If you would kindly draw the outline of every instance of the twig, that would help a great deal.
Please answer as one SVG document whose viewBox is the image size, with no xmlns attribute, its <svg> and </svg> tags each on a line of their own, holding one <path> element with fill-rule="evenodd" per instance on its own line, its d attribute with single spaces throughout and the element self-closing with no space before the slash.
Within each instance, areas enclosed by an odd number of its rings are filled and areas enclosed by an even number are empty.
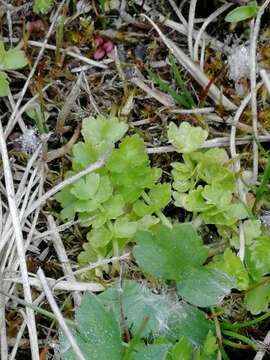
<svg viewBox="0 0 270 360">
<path fill-rule="evenodd" d="M 175 105 L 174 103 L 168 95 L 159 91 L 155 89 L 152 89 L 145 84 L 141 79 L 137 78 L 133 78 L 132 80 L 131 78 L 131 82 L 136 85 L 150 96 L 154 98 L 159 102 L 166 107 L 172 107 Z"/>
<path fill-rule="evenodd" d="M 201 148 L 226 147 L 230 145 L 230 138 L 228 137 L 224 137 L 222 138 L 218 138 L 205 141 Z M 146 152 L 149 154 L 156 154 L 165 153 L 176 152 L 176 149 L 172 146 L 160 146 L 162 147 L 148 148 L 147 147 Z M 252 142 L 253 138 L 252 136 L 244 136 L 246 137 L 236 139 L 236 145 L 242 145 L 247 144 Z M 266 135 L 261 135 L 263 136 L 258 136 L 258 140 L 261 142 L 270 142 L 270 136 Z"/>
<path fill-rule="evenodd" d="M 7 195 L 11 217 L 12 217 L 13 229 L 15 236 L 17 251 L 23 283 L 23 287 L 25 299 L 30 303 L 32 302 L 31 290 L 29 284 L 27 268 L 25 256 L 23 237 L 21 227 L 17 206 L 15 199 L 15 193 L 13 180 L 11 171 L 9 161 L 8 153 L 4 137 L 2 125 L 0 121 L 0 149 L 2 157 Z M 28 323 L 29 335 L 31 343 L 31 347 L 32 359 L 39 360 L 39 353 L 37 335 L 36 327 L 35 318 L 34 312 L 30 309 L 26 308 L 26 312 L 28 319 Z"/>
<path fill-rule="evenodd" d="M 260 29 L 261 19 L 267 6 L 270 4 L 270 0 L 266 0 L 260 8 L 258 13 L 254 24 L 254 19 L 251 23 L 251 27 L 250 50 L 250 78 L 251 98 L 252 120 L 253 134 L 257 139 L 258 135 L 258 124 L 257 101 L 256 79 L 257 69 L 257 41 Z M 253 178 L 255 182 L 258 177 L 258 171 L 259 153 L 257 144 L 255 140 L 253 142 Z"/>
<path fill-rule="evenodd" d="M 86 291 L 91 292 L 99 292 L 104 291 L 104 287 L 100 284 L 92 282 L 82 282 L 71 280 L 66 281 L 60 280 L 56 280 L 52 278 L 46 278 L 47 283 L 48 282 L 49 286 L 55 290 L 73 292 L 78 292 L 82 291 L 82 292 Z M 29 283 L 34 287 L 41 289 L 42 287 L 41 282 L 39 279 L 32 277 L 29 278 Z M 19 284 L 22 284 L 22 278 L 16 277 L 6 277 L 8 278 L 3 278 L 3 281 L 7 281 Z M 68 278 L 72 275 L 68 274 L 67 276 Z"/>
<path fill-rule="evenodd" d="M 213 107 L 206 107 L 208 108 L 203 108 L 185 109 L 168 109 L 169 112 L 175 114 L 207 114 L 211 113 L 215 111 L 215 108 Z"/>
<path fill-rule="evenodd" d="M 46 161 L 47 163 L 52 161 L 65 155 L 69 152 L 78 139 L 80 135 L 80 131 L 81 129 L 80 125 L 78 125 L 75 130 L 71 138 L 70 139 L 66 144 L 59 148 L 54 150 L 49 151 L 47 154 Z"/>
<path fill-rule="evenodd" d="M 94 269 L 101 266 L 106 265 L 113 262 L 119 262 L 125 260 L 126 260 L 130 257 L 130 253 L 127 253 L 120 256 L 112 257 L 108 259 L 104 259 L 100 260 L 97 262 L 83 268 L 77 270 L 73 272 L 74 275 L 78 275 Z"/>
<path fill-rule="evenodd" d="M 268 331 L 266 336 L 265 337 L 263 342 L 265 346 L 264 349 L 260 350 L 257 352 L 255 358 L 254 356 L 254 360 L 261 360 L 263 359 L 266 352 L 269 347 L 270 341 L 270 331 Z"/>
<path fill-rule="evenodd" d="M 224 4 L 210 15 L 204 22 L 199 31 L 196 38 L 194 46 L 194 61 L 198 61 L 199 59 L 199 47 L 202 37 L 203 34 L 209 24 L 225 11 L 230 8 L 233 4 Z"/>
<path fill-rule="evenodd" d="M 177 6 L 174 1 L 175 0 L 169 0 L 169 2 L 172 8 L 183 25 L 187 28 L 188 28 L 188 24 L 186 20 Z"/>
<path fill-rule="evenodd" d="M 6 327 L 5 308 L 5 300 L 3 296 L 1 294 L 0 296 L 0 347 L 1 351 L 0 352 L 0 356 L 1 360 L 8 360 L 8 349 L 7 338 Z M 2 279 L 2 275 L 0 271 L 0 289 L 2 289 L 2 283 L 3 285 Z"/>
<path fill-rule="evenodd" d="M 41 268 L 37 271 L 37 274 L 39 278 L 43 288 L 45 294 L 52 310 L 57 319 L 58 322 L 62 330 L 70 344 L 72 348 L 77 359 L 82 360 L 86 360 L 82 352 L 70 330 L 66 323 L 58 306 L 48 285 L 47 281 L 43 272 Z"/>
<path fill-rule="evenodd" d="M 266 86 L 269 96 L 270 94 L 270 80 L 269 76 L 266 71 L 267 70 L 261 69 L 260 71 L 260 75 L 263 81 L 265 86 Z"/>
<path fill-rule="evenodd" d="M 194 23 L 197 0 L 190 0 L 189 12 L 188 23 L 188 47 L 190 56 L 192 60 L 194 60 L 193 43 L 193 37 Z"/>
<path fill-rule="evenodd" d="M 78 77 L 76 82 L 68 96 L 67 96 L 64 104 L 61 110 L 58 115 L 56 125 L 56 131 L 61 134 L 64 132 L 64 128 L 65 122 L 73 107 L 76 100 L 80 94 L 81 90 L 81 85 L 83 73 L 81 72 Z"/>
<path fill-rule="evenodd" d="M 60 236 L 57 230 L 57 228 L 54 220 L 52 216 L 50 214 L 48 217 L 48 221 L 49 229 L 53 231 L 52 234 L 51 239 L 58 258 L 60 263 L 62 267 L 63 272 L 67 279 L 71 281 L 76 282 L 76 279 L 74 275 L 68 258 L 66 252 L 64 245 Z M 75 306 L 79 306 L 81 301 L 81 295 L 78 291 L 73 293 L 74 302 Z M 56 284 L 59 285 L 59 283 Z"/>
<path fill-rule="evenodd" d="M 155 23 L 147 16 L 143 15 L 152 25 L 158 33 L 161 38 L 165 44 L 172 52 L 179 63 L 186 68 L 186 69 L 197 82 L 204 88 L 209 85 L 209 79 L 200 69 L 180 48 L 175 45 L 175 43 L 166 37 Z M 209 88 L 208 94 L 216 104 L 222 104 L 226 110 L 237 110 L 236 105 L 231 102 L 227 97 L 223 95 L 216 85 L 211 84 Z"/>
</svg>

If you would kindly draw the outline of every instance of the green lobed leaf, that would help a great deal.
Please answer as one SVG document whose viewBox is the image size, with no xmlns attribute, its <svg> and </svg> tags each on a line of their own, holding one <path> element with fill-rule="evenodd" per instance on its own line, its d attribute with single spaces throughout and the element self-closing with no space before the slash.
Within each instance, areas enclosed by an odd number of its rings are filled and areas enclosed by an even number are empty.
<svg viewBox="0 0 270 360">
<path fill-rule="evenodd" d="M 219 207 L 225 207 L 231 203 L 232 199 L 232 192 L 229 190 L 224 189 L 221 184 L 215 183 L 210 184 L 212 185 L 206 185 L 202 191 L 202 195 L 205 200 L 207 204 L 211 204 L 216 205 Z"/>
<path fill-rule="evenodd" d="M 95 162 L 98 160 L 98 154 L 96 150 L 91 144 L 82 142 L 79 142 L 72 146 L 72 153 L 73 157 L 72 162 L 72 167 L 74 171 L 78 172 L 85 169 L 86 167 Z"/>
<path fill-rule="evenodd" d="M 179 153 L 190 153 L 196 150 L 201 147 L 204 143 L 208 135 L 208 132 L 199 127 L 194 127 L 190 125 L 190 124 L 186 122 L 182 122 L 179 127 L 171 121 L 168 128 L 168 136 L 169 140 Z"/>
<path fill-rule="evenodd" d="M 9 92 L 9 84 L 7 79 L 7 75 L 4 72 L 0 71 L 0 97 L 3 97 L 8 96 Z"/>
<path fill-rule="evenodd" d="M 235 203 L 237 204 L 232 204 L 228 205 L 223 208 L 222 207 L 220 208 L 217 206 L 212 207 L 207 210 L 201 215 L 203 220 L 206 224 L 212 224 L 221 225 L 232 226 L 239 220 L 246 219 L 249 215 L 248 211 L 245 205 L 241 203 Z"/>
<path fill-rule="evenodd" d="M 169 346 L 164 344 L 165 345 L 160 345 L 152 344 L 154 345 L 149 345 L 135 354 L 134 359 L 135 360 L 166 360 L 167 355 Z"/>
<path fill-rule="evenodd" d="M 261 236 L 255 240 L 247 247 L 245 260 L 246 262 L 247 268 L 250 274 L 255 281 L 258 281 L 261 277 L 270 273 L 270 255 L 269 257 L 270 249 L 270 237 L 266 236 Z"/>
<path fill-rule="evenodd" d="M 120 144 L 119 149 L 115 149 L 110 157 L 106 166 L 110 173 L 112 181 L 116 188 L 116 192 L 122 195 L 127 203 L 132 203 L 138 199 L 144 191 L 146 189 L 151 189 L 161 175 L 161 170 L 156 168 L 151 168 L 149 159 L 145 151 L 144 141 L 137 135 L 125 137 Z"/>
<path fill-rule="evenodd" d="M 133 238 L 137 230 L 137 226 L 138 226 L 137 222 L 128 220 L 128 217 L 124 216 L 120 218 L 119 218 L 114 222 L 113 227 L 113 234 L 115 238 Z"/>
<path fill-rule="evenodd" d="M 223 298 L 227 296 L 235 285 L 233 279 L 227 274 L 218 270 L 210 268 L 205 267 L 196 268 L 187 270 L 182 279 L 177 284 L 177 290 L 182 297 L 187 301 L 192 304 L 201 307 L 207 307 L 221 304 Z"/>
<path fill-rule="evenodd" d="M 72 187 L 71 192 L 77 199 L 82 200 L 88 200 L 92 198 L 96 193 L 98 189 L 100 182 L 100 175 L 96 173 L 91 173 L 75 182 Z"/>
<path fill-rule="evenodd" d="M 193 354 L 193 350 L 192 345 L 187 338 L 183 337 L 181 337 L 181 338 L 178 342 L 170 351 L 170 360 L 192 360 Z"/>
<path fill-rule="evenodd" d="M 193 306 L 186 303 L 179 303 L 179 305 L 171 315 L 168 322 L 169 334 L 169 339 L 172 341 L 178 341 L 180 337 L 185 337 L 195 346 L 203 346 L 203 345 L 210 330 L 213 331 L 215 329 L 213 321 L 209 320 L 207 316 L 204 312 Z"/>
<path fill-rule="evenodd" d="M 253 240 L 254 240 L 260 236 L 262 231 L 261 230 L 261 221 L 256 219 L 249 219 L 245 221 L 244 221 L 243 225 L 245 238 L 245 243 L 246 245 L 250 245 L 252 241 Z"/>
<path fill-rule="evenodd" d="M 95 295 L 87 294 L 83 296 L 81 304 L 79 308 L 76 312 L 75 320 L 77 326 L 78 332 L 73 331 L 76 340 L 86 359 L 97 360 L 106 360 L 110 359 L 114 360 L 118 360 L 122 358 L 123 350 L 121 339 L 120 329 L 116 321 L 111 314 L 106 311 L 104 307 L 99 301 Z M 73 360 L 77 359 L 67 341 L 62 339 L 61 342 L 61 355 L 64 360 Z"/>
<path fill-rule="evenodd" d="M 254 284 L 254 288 L 246 292 L 244 299 L 244 303 L 247 310 L 251 312 L 251 314 L 256 315 L 260 314 L 262 312 L 266 312 L 268 308 L 268 306 L 270 302 L 270 278 L 262 278 L 261 280 L 260 278 L 261 285 L 259 282 L 258 284 Z"/>
<path fill-rule="evenodd" d="M 161 210 L 171 201 L 171 188 L 170 184 L 155 184 L 151 189 L 147 195 L 148 200 L 146 205 L 144 201 L 140 200 L 139 200 L 133 205 L 133 209 L 136 214 L 141 217 L 152 214 Z"/>
<path fill-rule="evenodd" d="M 89 352 L 86 354 L 88 359 L 95 360 L 118 360 L 122 358 L 123 350 L 121 339 L 120 329 L 116 320 L 109 312 L 107 312 L 102 304 L 95 295 L 90 294 L 86 294 L 82 299 L 80 306 L 76 313 L 75 319 L 79 332 L 84 338 L 87 343 Z"/>
<path fill-rule="evenodd" d="M 128 129 L 128 125 L 126 123 L 119 121 L 119 119 L 115 117 L 105 118 L 107 117 L 99 116 L 97 118 L 89 117 L 83 120 L 82 129 L 82 134 L 86 143 L 92 144 L 93 146 L 97 146 L 104 142 L 109 144 L 113 144 L 120 140 L 124 135 Z"/>
<path fill-rule="evenodd" d="M 194 267 L 202 265 L 205 261 L 207 257 L 207 250 L 203 245 L 202 241 L 191 224 L 177 224 L 171 229 L 170 229 L 163 225 L 159 226 L 157 231 L 153 233 L 149 232 L 140 232 L 136 234 L 135 239 L 136 244 L 133 250 L 133 254 L 138 264 L 142 269 L 144 271 L 156 277 L 166 280 L 179 280 L 188 267 Z"/>
<path fill-rule="evenodd" d="M 214 355 L 218 349 L 217 339 L 216 336 L 214 336 L 211 330 L 210 330 L 207 335 L 207 337 L 204 343 L 203 350 L 203 355 L 208 356 Z"/>
<path fill-rule="evenodd" d="M 235 279 L 236 287 L 239 290 L 246 290 L 249 286 L 249 278 L 248 273 L 244 265 L 238 256 L 236 256 L 228 247 L 223 254 L 223 259 L 219 261 L 215 261 L 209 264 L 211 265 L 208 265 L 212 268 L 218 269 L 226 273 Z"/>
<path fill-rule="evenodd" d="M 17 49 L 9 49 L 5 54 L 2 62 L 1 63 L 1 64 L 5 70 L 16 70 L 20 69 L 24 67 L 28 64 L 28 60 L 26 56 L 25 55 L 24 51 Z"/>
<path fill-rule="evenodd" d="M 144 284 L 140 284 L 132 280 L 125 280 L 121 288 L 119 283 L 115 282 L 111 287 L 98 296 L 100 300 L 107 308 L 111 310 L 120 324 L 121 322 L 121 306 L 127 321 L 128 326 L 132 334 L 136 333 L 140 327 L 143 321 L 146 317 L 149 318 L 142 333 L 142 336 L 147 336 L 151 334 L 165 334 L 168 330 L 167 325 L 169 317 L 174 305 L 173 301 L 169 296 L 165 296 L 162 294 L 155 294 L 148 288 Z"/>
<path fill-rule="evenodd" d="M 260 6 L 258 6 L 256 1 L 252 1 L 247 5 L 238 7 L 229 12 L 225 18 L 225 21 L 230 22 L 239 22 L 250 18 L 256 16 L 260 8 Z"/>
<path fill-rule="evenodd" d="M 225 149 L 217 148 L 212 148 L 205 151 L 206 150 L 197 151 L 190 154 L 190 157 L 192 161 L 208 163 L 215 163 L 221 165 L 223 165 L 229 161 L 229 157 Z"/>
<path fill-rule="evenodd" d="M 132 136 L 127 136 L 122 140 L 120 144 L 119 149 L 114 150 L 111 156 L 108 160 L 107 167 L 111 172 L 116 173 L 121 173 L 123 176 L 123 172 L 127 166 L 129 168 L 138 167 L 144 165 L 149 165 L 149 160 L 147 154 L 146 156 L 144 141 L 137 135 Z"/>
<path fill-rule="evenodd" d="M 199 187 L 195 190 L 190 191 L 187 196 L 183 199 L 183 204 L 185 208 L 189 211 L 194 212 L 199 212 L 208 210 L 214 207 L 215 206 L 208 203 L 207 203 L 203 196 L 204 188 L 201 186 L 197 186 Z"/>
<path fill-rule="evenodd" d="M 112 233 L 107 228 L 103 226 L 103 227 L 96 229 L 92 229 L 92 231 L 88 232 L 87 237 L 87 239 L 94 248 L 97 248 L 104 247 L 111 241 L 112 237 Z"/>
<path fill-rule="evenodd" d="M 235 178 L 233 173 L 228 169 L 222 165 L 216 163 L 210 162 L 206 161 L 208 162 L 200 162 L 197 168 L 199 178 L 206 182 L 208 184 L 217 183 L 222 186 L 225 190 L 229 190 L 233 191 L 235 188 Z"/>
<path fill-rule="evenodd" d="M 47 14 L 51 9 L 53 5 L 53 0 L 34 0 L 34 7 L 33 9 L 36 14 Z"/>
</svg>

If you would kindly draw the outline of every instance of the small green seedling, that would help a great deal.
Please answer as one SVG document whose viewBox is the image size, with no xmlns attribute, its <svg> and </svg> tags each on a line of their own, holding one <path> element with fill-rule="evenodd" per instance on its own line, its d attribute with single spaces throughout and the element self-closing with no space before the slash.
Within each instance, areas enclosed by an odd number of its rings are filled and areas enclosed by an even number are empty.
<svg viewBox="0 0 270 360">
<path fill-rule="evenodd" d="M 34 0 L 34 2 L 33 9 L 36 14 L 44 14 L 42 15 L 48 14 L 51 9 L 53 5 L 53 0 Z"/>
<path fill-rule="evenodd" d="M 247 5 L 241 6 L 236 8 L 230 12 L 228 14 L 225 18 L 225 21 L 235 23 L 254 17 L 258 12 L 260 8 L 260 7 L 257 3 L 257 1 L 252 1 Z"/>
<path fill-rule="evenodd" d="M 174 57 L 170 54 L 169 53 L 169 58 L 170 66 L 173 78 L 175 78 L 177 82 L 178 88 L 182 91 L 182 95 L 181 95 L 175 90 L 174 90 L 172 86 L 162 79 L 156 74 L 149 69 L 147 67 L 146 70 L 147 72 L 152 81 L 156 84 L 165 92 L 169 95 L 182 107 L 188 109 L 192 108 L 196 106 L 195 102 L 191 94 L 185 84 L 177 67 Z"/>
<path fill-rule="evenodd" d="M 0 97 L 8 96 L 9 92 L 9 84 L 7 78 L 6 71 L 11 70 L 16 70 L 20 69 L 24 67 L 28 64 L 28 61 L 23 51 L 15 48 L 14 49 L 10 49 L 7 51 L 5 50 L 4 43 L 0 41 Z"/>
</svg>

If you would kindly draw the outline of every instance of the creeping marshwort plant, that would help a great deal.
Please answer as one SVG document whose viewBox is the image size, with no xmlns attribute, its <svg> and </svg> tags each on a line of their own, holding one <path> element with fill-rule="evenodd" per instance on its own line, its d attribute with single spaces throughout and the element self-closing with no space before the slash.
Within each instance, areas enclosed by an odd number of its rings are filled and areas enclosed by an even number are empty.
<svg viewBox="0 0 270 360">
<path fill-rule="evenodd" d="M 116 281 L 103 293 L 97 296 L 85 295 L 75 318 L 74 335 L 87 359 L 108 359 L 122 360 L 163 359 L 216 359 L 218 350 L 226 360 L 225 346 L 247 346 L 256 349 L 256 344 L 238 331 L 243 327 L 250 327 L 248 322 L 237 328 L 225 318 L 220 320 L 221 342 L 217 343 L 215 335 L 216 323 L 215 312 L 227 313 L 236 289 L 243 300 L 241 306 L 256 316 L 267 310 L 270 292 L 269 263 L 270 239 L 268 228 L 253 216 L 252 209 L 240 201 L 235 186 L 237 177 L 242 175 L 234 173 L 232 163 L 224 149 L 203 149 L 204 143 L 208 136 L 208 131 L 183 122 L 179 127 L 171 122 L 168 127 L 168 140 L 179 154 L 181 161 L 172 163 L 172 184 L 160 181 L 162 172 L 159 168 L 151 167 L 143 139 L 136 135 L 126 135 L 127 125 L 116 118 L 99 117 L 83 120 L 82 134 L 84 139 L 73 147 L 72 170 L 67 173 L 67 177 L 84 169 L 105 154 L 109 153 L 105 167 L 82 178 L 56 195 L 63 208 L 61 218 L 70 220 L 78 216 L 82 225 L 88 227 L 87 240 L 78 259 L 80 265 L 84 266 L 111 255 L 120 255 L 128 244 L 133 246 L 133 258 L 145 279 L 139 283 L 133 280 Z M 196 230 L 202 226 L 215 226 L 221 242 L 225 244 L 225 251 L 213 257 Z M 162 211 L 170 202 L 191 214 L 191 222 L 180 224 L 177 219 L 166 217 Z M 239 244 L 239 224 L 241 220 L 246 242 L 244 264 L 237 255 Z M 71 349 L 62 334 L 62 359 L 75 359 Z M 89 279 L 111 270 L 106 265 L 86 274 Z M 161 293 L 155 293 L 154 284 L 163 285 Z M 270 313 L 258 317 L 258 323 L 270 315 Z"/>
</svg>

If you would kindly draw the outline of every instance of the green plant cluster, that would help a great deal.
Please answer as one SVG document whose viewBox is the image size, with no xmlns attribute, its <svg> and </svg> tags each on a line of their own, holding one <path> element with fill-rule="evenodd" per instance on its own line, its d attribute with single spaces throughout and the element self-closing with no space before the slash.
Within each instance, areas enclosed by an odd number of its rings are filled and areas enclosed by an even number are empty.
<svg viewBox="0 0 270 360">
<path fill-rule="evenodd" d="M 191 212 L 196 216 L 200 216 L 202 220 L 205 224 L 225 225 L 230 226 L 249 216 L 249 210 L 234 196 L 235 190 L 236 178 L 231 168 L 231 163 L 225 150 L 217 148 L 206 150 L 198 150 L 205 140 L 208 135 L 206 131 L 199 128 L 193 128 L 187 123 L 182 123 L 178 129 L 174 123 L 170 123 L 168 135 L 170 141 L 178 151 L 183 154 L 183 162 L 176 162 L 172 163 L 173 171 L 172 169 L 175 205 L 182 207 Z"/>
<path fill-rule="evenodd" d="M 269 259 L 270 245 L 269 231 L 252 215 L 252 211 L 238 199 L 235 187 L 237 176 L 233 171 L 232 164 L 225 150 L 216 148 L 205 150 L 203 146 L 208 136 L 207 131 L 184 122 L 179 127 L 172 123 L 168 126 L 168 139 L 183 160 L 172 163 L 173 192 L 169 183 L 160 183 L 161 170 L 150 165 L 143 140 L 137 135 L 126 135 L 128 126 L 116 118 L 100 118 L 88 118 L 84 120 L 82 130 L 83 140 L 73 147 L 72 168 L 67 177 L 76 174 L 107 154 L 107 161 L 103 168 L 89 174 L 62 190 L 56 197 L 62 207 L 61 218 L 70 220 L 78 216 L 82 224 L 88 227 L 87 241 L 83 246 L 84 250 L 79 256 L 79 264 L 83 266 L 109 255 L 118 255 L 128 243 L 134 243 L 133 256 L 146 281 L 142 284 L 126 279 L 123 284 L 115 283 L 97 298 L 86 295 L 76 317 L 77 327 L 74 334 L 87 358 L 127 360 L 158 359 L 170 360 L 179 359 L 217 359 L 217 351 L 221 352 L 223 359 L 228 359 L 223 346 L 256 346 L 251 340 L 239 332 L 242 328 L 250 326 L 270 316 L 268 312 L 249 322 L 234 324 L 221 320 L 219 324 L 222 334 L 222 344 L 217 342 L 215 336 L 216 326 L 215 311 L 225 312 L 225 300 L 235 288 L 243 298 L 242 311 L 256 315 L 267 311 L 270 297 L 270 263 Z M 209 257 L 209 249 L 203 242 L 194 226 L 200 227 L 200 223 L 215 226 L 226 248 L 213 258 Z M 177 220 L 165 217 L 162 210 L 172 201 L 193 216 L 192 223 L 179 224 Z M 236 252 L 239 248 L 239 224 L 240 220 L 245 240 L 245 262 L 241 261 Z M 63 359 L 74 359 L 73 354 L 63 337 L 62 342 Z M 146 283 L 162 284 L 164 290 L 158 294 L 151 291 Z M 120 339 L 127 331 L 132 337 L 124 342 Z M 208 319 L 209 311 L 213 314 L 213 320 Z M 81 316 L 82 311 L 90 316 Z"/>
<path fill-rule="evenodd" d="M 72 169 L 67 176 L 77 173 L 96 161 L 107 152 L 112 150 L 104 168 L 82 178 L 56 195 L 56 199 L 60 202 L 63 208 L 61 215 L 62 219 L 72 220 L 77 213 L 83 226 L 92 226 L 87 235 L 88 242 L 84 244 L 84 250 L 79 257 L 79 262 L 82 266 L 111 254 L 118 255 L 120 250 L 131 240 L 139 229 L 147 229 L 161 221 L 167 222 L 161 211 L 171 200 L 171 189 L 170 184 L 157 183 L 161 175 L 161 170 L 150 166 L 150 161 L 146 154 L 143 140 L 137 135 L 127 136 L 122 139 L 116 148 L 115 144 L 125 135 L 128 126 L 115 118 L 108 119 L 101 117 L 96 118 L 88 118 L 83 121 L 82 132 L 85 141 L 77 143 L 73 148 Z"/>
<path fill-rule="evenodd" d="M 33 9 L 36 14 L 40 14 L 45 15 L 43 14 L 48 14 L 52 8 L 54 1 L 52 0 L 34 0 Z"/>
<path fill-rule="evenodd" d="M 16 48 L 7 50 L 6 52 L 4 44 L 1 40 L 0 42 L 0 97 L 3 97 L 8 96 L 9 92 L 9 83 L 7 77 L 7 71 L 20 69 L 24 67 L 28 64 L 28 60 L 25 55 L 25 53 L 21 50 Z"/>
<path fill-rule="evenodd" d="M 156 294 L 143 284 L 139 284 L 133 280 L 125 280 L 121 289 L 117 281 L 107 290 L 98 296 L 88 294 L 83 297 L 80 307 L 76 312 L 73 334 L 86 359 L 97 360 L 109 359 L 118 360 L 191 360 L 195 355 L 197 360 L 215 360 L 218 348 L 214 334 L 214 322 L 208 319 L 204 312 L 191 305 L 179 302 L 176 295 Z M 76 359 L 66 338 L 61 334 L 61 357 L 66 360 Z M 127 329 L 130 333 L 130 340 L 121 341 L 124 331 L 121 315 L 124 311 Z M 121 303 L 118 297 L 121 291 Z"/>
<path fill-rule="evenodd" d="M 256 349 L 257 345 L 239 331 L 255 324 L 270 316 L 269 312 L 263 316 L 249 322 L 233 324 L 227 321 L 220 321 L 221 343 L 218 343 L 215 335 L 216 323 L 214 319 L 216 310 L 221 306 L 223 300 L 237 284 L 244 285 L 247 280 L 244 266 L 236 255 L 230 250 L 226 250 L 223 262 L 205 264 L 208 256 L 207 249 L 191 224 L 177 224 L 170 229 L 164 225 L 160 224 L 152 231 L 139 231 L 135 238 L 136 245 L 133 250 L 133 255 L 142 272 L 154 282 L 163 280 L 171 284 L 170 288 L 164 287 L 161 293 L 154 293 L 146 281 L 125 280 L 122 282 L 116 281 L 100 295 L 85 295 L 75 317 L 75 325 L 73 333 L 86 359 L 105 359 L 109 358 L 117 360 L 193 360 L 213 360 L 217 358 L 217 352 L 220 351 L 224 359 L 228 359 L 224 349 L 224 345 L 247 346 Z M 67 341 L 63 335 L 61 341 L 62 358 L 66 360 L 76 359 Z M 129 339 L 121 340 L 128 333 Z M 262 292 L 269 286 L 265 283 Z M 214 318 L 209 317 L 209 308 L 212 314 Z"/>
</svg>

